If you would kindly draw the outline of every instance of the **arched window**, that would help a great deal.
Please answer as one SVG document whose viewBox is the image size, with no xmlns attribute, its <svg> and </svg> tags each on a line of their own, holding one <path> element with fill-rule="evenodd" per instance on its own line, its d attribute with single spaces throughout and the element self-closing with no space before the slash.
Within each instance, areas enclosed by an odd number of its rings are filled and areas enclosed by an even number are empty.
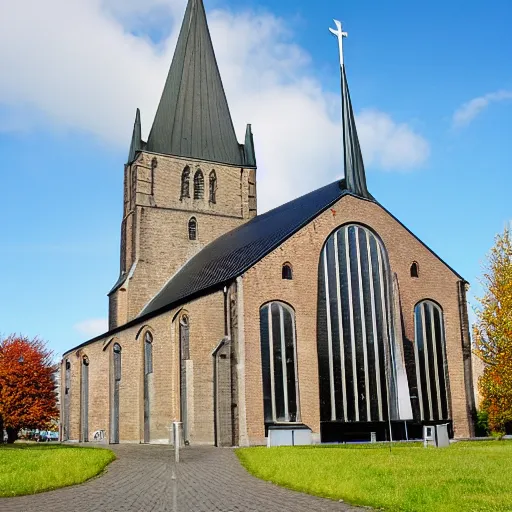
<svg viewBox="0 0 512 512">
<path fill-rule="evenodd" d="M 189 332 L 190 334 L 189 318 L 187 315 L 183 315 L 180 320 L 179 325 L 179 340 L 180 362 L 180 418 L 183 425 L 183 438 L 185 442 L 189 442 L 188 411 L 188 401 L 187 378 L 187 361 L 190 360 L 190 347 Z"/>
<path fill-rule="evenodd" d="M 181 185 L 181 191 L 180 200 L 183 200 L 185 198 L 189 198 L 190 196 L 190 169 L 187 165 L 182 172 Z"/>
<path fill-rule="evenodd" d="M 298 380 L 296 358 L 295 312 L 287 305 L 279 302 L 273 302 L 260 307 L 260 331 L 264 408 L 264 418 L 266 423 L 283 422 L 295 422 L 300 421 L 298 394 Z"/>
<path fill-rule="evenodd" d="M 429 300 L 424 300 L 415 306 L 415 356 L 417 391 L 421 421 L 444 420 L 449 420 L 448 399 L 448 374 L 443 313 L 439 305 Z"/>
<path fill-rule="evenodd" d="M 215 205 L 216 201 L 216 197 L 217 181 L 215 170 L 212 170 L 209 176 L 209 202 Z"/>
<path fill-rule="evenodd" d="M 89 359 L 87 356 L 83 356 L 82 360 L 81 379 L 81 428 L 82 442 L 88 442 L 88 413 L 89 391 Z"/>
<path fill-rule="evenodd" d="M 190 240 L 197 240 L 197 221 L 195 217 L 192 217 L 189 221 L 188 227 L 189 239 Z"/>
<path fill-rule="evenodd" d="M 194 178 L 194 199 L 203 199 L 204 195 L 204 177 L 202 172 L 199 168 L 195 173 Z"/>
<path fill-rule="evenodd" d="M 145 375 L 153 373 L 153 363 L 152 350 L 153 336 L 149 331 L 145 333 L 144 344 L 145 368 Z"/>
<path fill-rule="evenodd" d="M 290 263 L 284 263 L 282 267 L 282 279 L 287 280 L 291 280 L 293 279 L 293 275 L 292 268 Z"/>
<path fill-rule="evenodd" d="M 410 274 L 412 278 L 418 278 L 419 276 L 419 267 L 417 262 L 413 262 L 410 269 Z"/>
<path fill-rule="evenodd" d="M 318 326 L 317 333 L 320 391 L 320 410 L 322 422 L 380 422 L 388 420 L 388 409 L 392 420 L 410 419 L 411 409 L 408 382 L 404 377 L 406 369 L 400 354 L 401 340 L 395 340 L 393 326 L 390 271 L 386 250 L 379 238 L 369 229 L 360 225 L 351 224 L 341 227 L 329 236 L 322 250 L 319 264 L 318 299 Z"/>
<path fill-rule="evenodd" d="M 113 400 L 111 412 L 111 423 L 110 442 L 115 444 L 119 443 L 119 425 L 120 393 L 120 385 L 122 373 L 122 364 L 121 360 L 122 352 L 121 346 L 116 342 L 113 346 L 113 363 L 112 367 L 113 371 Z"/>
</svg>

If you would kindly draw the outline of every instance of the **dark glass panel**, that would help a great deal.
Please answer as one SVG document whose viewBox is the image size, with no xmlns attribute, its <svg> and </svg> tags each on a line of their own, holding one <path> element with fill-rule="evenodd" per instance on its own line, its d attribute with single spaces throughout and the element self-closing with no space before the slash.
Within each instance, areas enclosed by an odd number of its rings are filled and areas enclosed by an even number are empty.
<svg viewBox="0 0 512 512">
<path fill-rule="evenodd" d="M 264 418 L 265 422 L 269 422 L 273 421 L 271 387 L 271 373 L 270 360 L 269 337 L 268 321 L 269 307 L 268 305 L 260 308 L 260 339 L 261 347 L 262 369 L 263 396 L 264 406 Z"/>
<path fill-rule="evenodd" d="M 343 420 L 343 414 L 342 378 L 341 371 L 341 352 L 339 340 L 339 324 L 338 313 L 337 290 L 336 267 L 334 243 L 334 234 L 329 239 L 326 246 L 327 252 L 328 284 L 329 282 L 329 298 L 331 325 L 332 345 L 333 369 L 335 397 L 336 415 L 336 420 Z"/>
<path fill-rule="evenodd" d="M 430 306 L 427 302 L 423 304 L 425 318 L 426 336 L 424 343 L 426 343 L 428 354 L 429 377 L 431 393 L 433 419 L 436 420 L 440 419 L 439 414 L 437 393 L 436 370 L 436 366 L 437 362 L 434 356 L 434 344 L 431 319 Z"/>
<path fill-rule="evenodd" d="M 285 344 L 286 350 L 287 385 L 288 397 L 289 421 L 293 422 L 297 421 L 297 405 L 296 386 L 295 363 L 294 329 L 292 314 L 287 308 L 283 307 L 284 321 Z"/>
<path fill-rule="evenodd" d="M 361 311 L 360 302 L 358 259 L 356 243 L 356 228 L 352 226 L 349 229 L 349 241 L 351 274 L 352 298 L 356 354 L 357 383 L 358 391 L 359 421 L 366 421 L 367 418 L 366 409 L 365 369 L 364 366 L 364 346 L 362 319 L 364 311 Z"/>
<path fill-rule="evenodd" d="M 276 411 L 276 421 L 286 421 L 285 412 L 283 376 L 283 367 L 282 363 L 284 354 L 282 353 L 281 336 L 280 311 L 281 306 L 276 303 L 272 303 L 271 307 L 272 329 L 273 351 L 274 377 L 274 395 Z"/>
<path fill-rule="evenodd" d="M 355 406 L 354 387 L 352 361 L 352 357 L 350 312 L 349 287 L 349 277 L 347 269 L 346 244 L 345 238 L 346 228 L 341 228 L 338 233 L 338 249 L 340 268 L 340 280 L 342 311 L 344 347 L 345 359 L 345 383 L 347 399 L 347 421 L 355 421 Z"/>
<path fill-rule="evenodd" d="M 369 258 L 367 246 L 367 236 L 372 237 L 373 235 L 360 228 L 359 232 L 360 258 L 361 262 L 363 289 L 364 305 L 364 315 L 366 327 L 367 351 L 369 386 L 367 397 L 370 401 L 370 411 L 371 417 L 367 421 L 375 421 L 379 419 L 378 406 L 378 400 L 376 368 L 374 336 L 373 329 L 370 280 L 371 279 L 370 272 Z"/>
<path fill-rule="evenodd" d="M 114 362 L 114 378 L 117 382 L 121 380 L 121 349 L 120 345 L 116 344 L 115 344 L 113 348 L 114 356 L 113 354 Z"/>
<path fill-rule="evenodd" d="M 379 355 L 379 361 L 381 385 L 381 398 L 384 420 L 388 420 L 387 391 L 387 377 L 385 347 L 385 339 L 386 319 L 383 315 L 383 309 L 381 285 L 381 280 L 379 264 L 379 245 L 375 237 L 371 235 L 370 240 L 370 251 L 372 258 L 372 268 L 375 300 L 376 316 L 376 324 L 377 330 L 375 334 L 375 339 L 378 345 Z"/>
<path fill-rule="evenodd" d="M 318 281 L 318 301 L 317 334 L 317 345 L 319 372 L 320 413 L 320 417 L 321 421 L 331 421 L 331 415 L 330 388 L 329 363 L 327 317 L 325 279 L 323 252 L 322 250 L 319 264 Z"/>
<path fill-rule="evenodd" d="M 421 314 L 422 308 L 422 304 L 418 304 L 415 309 L 416 323 L 416 340 L 418 352 L 418 363 L 422 396 L 422 400 L 424 415 L 424 419 L 428 420 L 431 419 L 430 415 L 427 383 L 425 365 L 424 345 L 423 332 L 423 323 Z"/>
<path fill-rule="evenodd" d="M 144 349 L 145 347 L 145 375 L 149 374 L 153 372 L 153 368 L 152 347 L 152 337 L 150 333 L 146 334 Z"/>
<path fill-rule="evenodd" d="M 437 350 L 437 362 L 439 378 L 440 392 L 441 397 L 442 419 L 448 419 L 448 403 L 446 383 L 445 363 L 443 342 L 444 336 L 444 328 L 442 314 L 438 306 L 434 306 L 434 325 Z"/>
</svg>

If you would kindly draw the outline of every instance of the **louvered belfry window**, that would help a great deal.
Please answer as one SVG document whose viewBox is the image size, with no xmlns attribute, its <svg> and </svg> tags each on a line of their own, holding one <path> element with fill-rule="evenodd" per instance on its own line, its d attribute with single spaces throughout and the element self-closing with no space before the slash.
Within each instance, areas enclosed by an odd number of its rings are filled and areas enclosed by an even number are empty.
<svg viewBox="0 0 512 512">
<path fill-rule="evenodd" d="M 213 204 L 217 203 L 216 202 L 216 199 L 217 181 L 215 170 L 212 170 L 209 176 L 209 202 Z"/>
<path fill-rule="evenodd" d="M 194 199 L 203 199 L 204 195 L 204 177 L 202 172 L 199 168 L 195 173 L 194 178 Z"/>
<path fill-rule="evenodd" d="M 298 380 L 296 354 L 295 316 L 293 311 L 288 305 L 278 302 L 272 302 L 260 308 L 260 334 L 262 365 L 263 393 L 264 397 L 264 418 L 266 423 L 293 422 L 300 421 L 298 398 Z"/>
<path fill-rule="evenodd" d="M 190 196 L 190 169 L 187 165 L 182 173 L 181 184 L 181 191 L 180 200 L 183 200 L 185 198 L 189 198 Z"/>
<path fill-rule="evenodd" d="M 421 420 L 449 420 L 448 395 L 448 373 L 445 338 L 443 313 L 439 305 L 429 300 L 424 300 L 415 306 L 415 360 L 419 407 Z"/>
</svg>

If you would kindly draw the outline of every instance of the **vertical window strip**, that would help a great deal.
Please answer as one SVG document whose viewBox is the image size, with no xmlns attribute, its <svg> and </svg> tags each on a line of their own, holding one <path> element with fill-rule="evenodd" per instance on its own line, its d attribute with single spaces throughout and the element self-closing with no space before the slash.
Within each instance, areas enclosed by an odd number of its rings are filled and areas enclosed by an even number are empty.
<svg viewBox="0 0 512 512">
<path fill-rule="evenodd" d="M 429 354 L 428 341 L 426 336 L 425 313 L 425 304 L 421 304 L 421 323 L 423 338 L 423 348 L 424 362 L 426 381 L 426 391 L 428 399 L 429 413 L 429 420 L 433 420 L 433 413 L 430 381 L 429 360 L 428 356 Z"/>
<path fill-rule="evenodd" d="M 437 400 L 438 415 L 438 419 L 442 419 L 443 417 L 441 402 L 440 384 L 439 377 L 438 365 L 437 348 L 437 344 L 435 328 L 434 323 L 434 305 L 431 303 L 429 303 L 425 306 L 428 307 L 430 312 L 431 332 L 431 344 L 433 353 L 434 365 L 435 380 Z"/>
<path fill-rule="evenodd" d="M 296 406 L 295 415 L 295 421 L 299 422 L 301 421 L 300 406 L 299 384 L 298 377 L 298 369 L 297 346 L 296 333 L 295 316 L 293 312 L 290 313 L 291 319 L 293 342 L 293 353 L 295 373 L 294 377 L 295 379 L 295 402 Z"/>
<path fill-rule="evenodd" d="M 367 343 L 366 321 L 365 316 L 363 283 L 360 246 L 359 239 L 359 228 L 355 227 L 356 250 L 358 266 L 359 297 L 361 316 L 362 341 L 363 345 L 363 354 L 364 372 L 365 388 L 364 392 L 366 404 L 366 417 L 367 421 L 371 421 L 370 398 L 370 390 L 368 364 Z"/>
<path fill-rule="evenodd" d="M 345 231 L 345 243 L 347 267 L 348 283 L 348 302 L 350 322 L 351 344 L 352 358 L 353 383 L 355 415 L 355 421 L 359 421 L 359 412 L 357 374 L 356 351 L 355 337 L 354 318 L 353 304 L 352 291 L 351 268 L 349 246 L 349 238 L 348 227 Z"/>
<path fill-rule="evenodd" d="M 419 333 L 421 329 L 421 321 L 418 321 L 418 313 L 419 312 L 415 311 L 415 339 L 414 343 L 415 363 L 417 386 L 418 396 L 418 400 L 420 407 L 420 418 L 422 422 L 425 418 L 424 417 L 423 395 L 422 391 L 422 387 L 420 371 L 421 371 L 420 367 L 419 346 L 418 348 L 419 340 Z"/>
<path fill-rule="evenodd" d="M 271 394 L 272 414 L 273 421 L 276 421 L 276 408 L 275 393 L 274 354 L 273 340 L 272 317 L 272 313 L 271 311 L 273 302 L 268 305 L 268 315 L 267 322 L 268 320 L 269 342 L 270 366 Z"/>
<path fill-rule="evenodd" d="M 285 337 L 284 322 L 284 318 L 283 307 L 280 303 L 278 306 L 279 310 L 280 329 L 281 337 L 281 355 L 283 388 L 284 402 L 284 411 L 285 421 L 290 421 L 289 409 L 288 394 L 288 381 L 286 361 L 287 360 L 286 353 Z"/>
<path fill-rule="evenodd" d="M 342 312 L 341 294 L 340 271 L 340 263 L 338 251 L 338 232 L 335 232 L 334 237 L 334 242 L 336 285 L 337 299 L 338 325 L 340 352 L 341 375 L 342 383 L 341 381 L 343 408 L 343 417 L 345 422 L 348 422 L 347 413 L 347 401 L 346 382 L 345 359 L 343 325 Z M 340 230 L 342 234 L 343 237 L 343 231 Z"/>
<path fill-rule="evenodd" d="M 441 344 L 443 363 L 442 371 L 443 375 L 443 380 L 445 392 L 444 395 L 444 400 L 446 411 L 446 419 L 450 418 L 450 409 L 448 397 L 449 396 L 448 363 L 446 351 L 445 329 L 444 324 L 444 316 L 442 310 L 438 308 L 440 322 Z"/>
<path fill-rule="evenodd" d="M 333 356 L 332 338 L 331 319 L 331 314 L 329 296 L 330 298 L 329 289 L 328 267 L 327 262 L 327 244 L 323 251 L 324 268 L 325 288 L 326 313 L 327 321 L 328 348 L 329 360 L 330 395 L 331 409 L 331 420 L 336 421 L 336 413 L 335 394 L 334 379 Z"/>
<path fill-rule="evenodd" d="M 373 269 L 373 264 L 370 246 L 370 237 L 374 238 L 371 233 L 367 233 L 366 242 L 367 240 L 368 266 L 369 270 L 370 292 L 371 300 L 372 322 L 372 326 L 374 341 L 375 367 L 376 377 L 376 384 L 377 392 L 379 421 L 383 421 L 381 380 L 380 371 L 379 345 L 378 340 L 378 334 L 376 321 L 377 319 L 376 311 Z"/>
</svg>

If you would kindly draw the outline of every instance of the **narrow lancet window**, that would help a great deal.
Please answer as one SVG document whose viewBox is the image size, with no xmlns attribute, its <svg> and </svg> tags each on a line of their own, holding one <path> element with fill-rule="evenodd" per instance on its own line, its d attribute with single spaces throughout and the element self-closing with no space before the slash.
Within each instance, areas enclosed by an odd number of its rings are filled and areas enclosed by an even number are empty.
<svg viewBox="0 0 512 512">
<path fill-rule="evenodd" d="M 282 269 L 282 279 L 285 280 L 291 280 L 293 279 L 293 275 L 292 268 L 290 263 L 284 263 Z"/>
<path fill-rule="evenodd" d="M 199 168 L 195 173 L 194 178 L 194 199 L 203 199 L 204 195 L 204 177 L 202 172 Z"/>
<path fill-rule="evenodd" d="M 189 221 L 188 227 L 189 239 L 190 240 L 197 240 L 197 221 L 195 217 L 192 217 Z"/>
<path fill-rule="evenodd" d="M 145 358 L 145 375 L 153 373 L 153 359 L 152 355 L 153 349 L 152 345 L 153 341 L 153 337 L 151 333 L 147 332 L 145 336 L 144 350 Z"/>
<path fill-rule="evenodd" d="M 216 203 L 216 199 L 217 181 L 215 170 L 212 170 L 209 176 L 209 201 L 212 205 Z"/>
<path fill-rule="evenodd" d="M 81 426 L 82 442 L 88 442 L 88 415 L 89 407 L 88 409 L 89 397 L 89 359 L 87 356 L 83 356 L 82 360 L 81 379 Z"/>
<path fill-rule="evenodd" d="M 122 350 L 120 344 L 115 343 L 113 347 L 113 362 L 112 366 L 113 374 L 113 399 L 111 413 L 111 430 L 109 435 L 110 439 L 110 442 L 115 444 L 119 443 L 119 439 L 120 401 L 120 387 L 122 372 L 121 354 Z"/>
<path fill-rule="evenodd" d="M 265 423 L 287 422 L 295 422 L 300 421 L 298 394 L 298 386 L 296 348 L 295 321 L 294 311 L 288 305 L 278 302 L 273 302 L 260 307 L 260 332 L 264 405 L 264 417 Z"/>
<path fill-rule="evenodd" d="M 448 399 L 448 373 L 443 313 L 439 305 L 429 300 L 424 300 L 415 306 L 415 352 L 417 396 L 421 421 L 449 420 Z"/>
<path fill-rule="evenodd" d="M 413 262 L 410 269 L 410 274 L 412 278 L 418 278 L 419 276 L 419 267 L 417 262 Z"/>
<path fill-rule="evenodd" d="M 181 191 L 180 200 L 183 200 L 185 198 L 189 198 L 190 196 L 190 169 L 187 165 L 182 173 L 181 184 Z"/>
</svg>

